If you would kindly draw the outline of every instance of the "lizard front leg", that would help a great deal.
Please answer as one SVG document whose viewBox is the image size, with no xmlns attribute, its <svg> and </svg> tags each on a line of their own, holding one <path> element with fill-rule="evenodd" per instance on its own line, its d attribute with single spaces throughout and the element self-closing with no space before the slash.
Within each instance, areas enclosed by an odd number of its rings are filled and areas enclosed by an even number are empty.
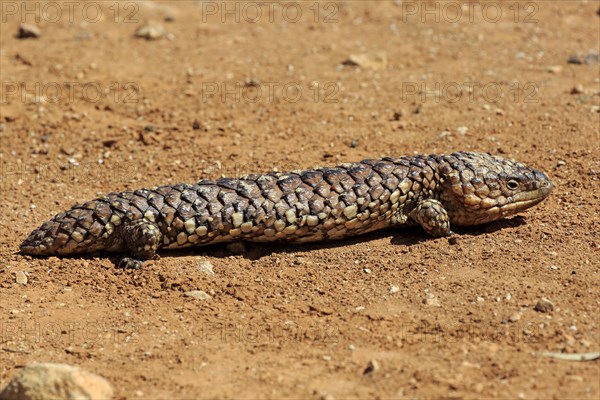
<svg viewBox="0 0 600 400">
<path fill-rule="evenodd" d="M 420 225 L 426 232 L 435 237 L 440 237 L 452 235 L 453 233 L 450 228 L 450 220 L 447 212 L 439 201 L 434 199 L 426 199 L 419 202 L 415 208 L 409 213 L 409 217 Z"/>
<path fill-rule="evenodd" d="M 139 269 L 143 261 L 151 259 L 154 257 L 163 239 L 163 235 L 156 224 L 143 219 L 142 220 L 132 221 L 121 225 L 121 237 L 125 245 L 133 257 L 123 257 L 118 263 L 118 267 L 129 269 Z"/>
</svg>

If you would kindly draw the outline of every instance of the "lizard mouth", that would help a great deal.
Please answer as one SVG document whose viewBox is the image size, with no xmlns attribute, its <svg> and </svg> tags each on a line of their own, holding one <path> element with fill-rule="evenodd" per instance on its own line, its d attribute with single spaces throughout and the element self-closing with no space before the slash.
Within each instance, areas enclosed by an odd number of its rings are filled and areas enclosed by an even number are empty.
<svg viewBox="0 0 600 400">
<path fill-rule="evenodd" d="M 538 204 L 547 198 L 550 194 L 553 188 L 553 186 L 550 180 L 542 180 L 540 186 L 540 187 L 534 190 L 527 191 L 516 194 L 508 203 L 501 206 L 497 205 L 489 209 L 488 211 L 494 213 L 498 213 L 503 217 L 512 215 L 530 208 Z"/>
</svg>

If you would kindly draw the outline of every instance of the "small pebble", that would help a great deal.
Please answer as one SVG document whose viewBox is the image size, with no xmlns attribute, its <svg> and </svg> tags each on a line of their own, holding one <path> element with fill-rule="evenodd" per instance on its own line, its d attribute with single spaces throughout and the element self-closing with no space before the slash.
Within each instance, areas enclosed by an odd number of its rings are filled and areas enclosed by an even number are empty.
<svg viewBox="0 0 600 400">
<path fill-rule="evenodd" d="M 554 73 L 552 74 L 557 74 L 561 72 L 563 69 L 563 67 L 559 65 L 553 65 L 555 66 L 551 66 L 547 67 L 547 72 Z"/>
<path fill-rule="evenodd" d="M 380 368 L 379 362 L 376 360 L 372 360 L 366 365 L 368 366 L 364 369 L 363 374 L 371 374 L 378 371 Z"/>
<path fill-rule="evenodd" d="M 534 307 L 534 310 L 543 313 L 548 313 L 554 310 L 554 305 L 551 301 L 546 298 L 540 298 Z"/>
<path fill-rule="evenodd" d="M 591 64 L 598 63 L 600 60 L 600 54 L 596 53 L 591 53 L 587 55 L 586 54 L 584 61 L 587 64 Z"/>
<path fill-rule="evenodd" d="M 37 38 L 41 37 L 41 30 L 37 27 L 33 25 L 23 23 L 19 25 L 18 32 L 16 36 L 16 37 L 20 39 L 33 38 Z"/>
<path fill-rule="evenodd" d="M 389 289 L 389 294 L 394 294 L 400 291 L 399 287 L 395 286 L 392 285 Z"/>
<path fill-rule="evenodd" d="M 584 89 L 582 85 L 580 84 L 576 86 L 575 86 L 570 90 L 570 94 L 582 94 L 584 91 Z"/>
<path fill-rule="evenodd" d="M 514 313 L 507 319 L 511 322 L 516 322 L 520 320 L 521 318 L 521 314 L 520 312 L 516 312 Z"/>
<path fill-rule="evenodd" d="M 465 135 L 468 131 L 468 128 L 464 126 L 463 126 L 456 128 L 456 132 L 461 135 Z"/>
<path fill-rule="evenodd" d="M 23 285 L 26 285 L 28 282 L 28 278 L 25 272 L 23 271 L 16 271 L 15 273 L 15 277 L 16 283 Z"/>
<path fill-rule="evenodd" d="M 210 300 L 212 297 L 210 295 L 203 291 L 199 290 L 191 290 L 193 291 L 188 291 L 184 293 L 184 296 L 189 297 L 191 297 L 200 300 Z"/>
<path fill-rule="evenodd" d="M 371 69 L 375 70 L 384 69 L 387 67 L 388 58 L 387 60 L 387 53 L 383 52 L 374 52 L 370 53 L 360 54 L 355 54 L 351 55 L 345 60 L 342 63 L 343 66 L 358 67 Z"/>
<path fill-rule="evenodd" d="M 148 40 L 156 40 L 160 38 L 165 35 L 165 31 L 163 27 L 159 25 L 153 25 L 149 24 L 141 27 L 137 29 L 134 33 L 134 37 L 142 38 Z"/>
<path fill-rule="evenodd" d="M 367 268 L 366 269 L 365 267 L 363 271 L 368 274 L 370 274 L 372 272 L 371 269 Z"/>
<path fill-rule="evenodd" d="M 435 295 L 431 293 L 427 293 L 424 302 L 426 306 L 437 307 L 441 307 L 441 305 L 439 301 Z"/>
<path fill-rule="evenodd" d="M 213 268 L 214 268 L 213 264 L 211 262 L 207 261 L 203 261 L 198 264 L 198 270 L 209 275 L 215 275 Z"/>
</svg>

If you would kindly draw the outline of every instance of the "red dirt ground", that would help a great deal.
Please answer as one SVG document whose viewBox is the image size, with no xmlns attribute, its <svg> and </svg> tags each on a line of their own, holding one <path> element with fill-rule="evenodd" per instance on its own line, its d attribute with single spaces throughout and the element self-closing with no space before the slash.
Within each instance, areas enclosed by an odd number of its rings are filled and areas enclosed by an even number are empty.
<svg viewBox="0 0 600 400">
<path fill-rule="evenodd" d="M 19 22 L 35 23 L 33 15 L 22 15 L 19 2 L 3 1 L 0 54 L 2 92 L 0 165 L 2 192 L 0 232 L 0 386 L 4 386 L 19 367 L 39 360 L 79 365 L 112 381 L 119 399 L 138 398 L 579 398 L 600 398 L 599 361 L 575 362 L 542 357 L 541 351 L 576 353 L 600 351 L 599 293 L 600 221 L 599 107 L 600 103 L 598 1 L 479 2 L 456 9 L 459 2 L 305 2 L 299 15 L 294 3 L 273 3 L 256 14 L 257 3 L 219 2 L 78 2 L 70 9 L 62 3 L 60 17 L 44 2 L 38 3 L 40 39 L 16 39 Z M 166 253 L 137 272 L 116 269 L 107 257 L 33 259 L 18 254 L 18 245 L 34 227 L 72 205 L 111 191 L 271 170 L 288 170 L 389 155 L 448 152 L 473 149 L 514 158 L 547 172 L 557 188 L 548 200 L 519 217 L 479 227 L 458 230 L 457 242 L 429 238 L 418 229 L 393 230 L 332 244 L 292 245 L 251 245 L 239 256 L 220 246 Z M 134 38 L 134 31 L 149 22 L 163 25 L 167 35 L 157 40 Z M 534 311 L 534 305 L 544 296 L 556 306 L 550 314 Z M 183 292 L 199 289 L 213 296 L 206 302 L 183 296 Z M 214 276 L 197 268 L 206 261 L 214 264 Z M 27 285 L 15 283 L 18 270 L 28 274 Z M 372 373 L 363 373 L 373 359 L 378 366 Z M 361 66 L 343 64 L 353 54 Z"/>
</svg>

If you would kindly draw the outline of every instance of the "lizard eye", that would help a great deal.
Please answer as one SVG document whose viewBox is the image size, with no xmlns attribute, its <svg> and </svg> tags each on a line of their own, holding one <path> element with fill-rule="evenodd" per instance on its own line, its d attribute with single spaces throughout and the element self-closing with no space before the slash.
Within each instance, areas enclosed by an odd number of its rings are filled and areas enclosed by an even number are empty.
<svg viewBox="0 0 600 400">
<path fill-rule="evenodd" d="M 507 182 L 507 188 L 511 190 L 516 190 L 519 186 L 518 182 L 515 181 L 515 180 L 511 180 Z"/>
</svg>

